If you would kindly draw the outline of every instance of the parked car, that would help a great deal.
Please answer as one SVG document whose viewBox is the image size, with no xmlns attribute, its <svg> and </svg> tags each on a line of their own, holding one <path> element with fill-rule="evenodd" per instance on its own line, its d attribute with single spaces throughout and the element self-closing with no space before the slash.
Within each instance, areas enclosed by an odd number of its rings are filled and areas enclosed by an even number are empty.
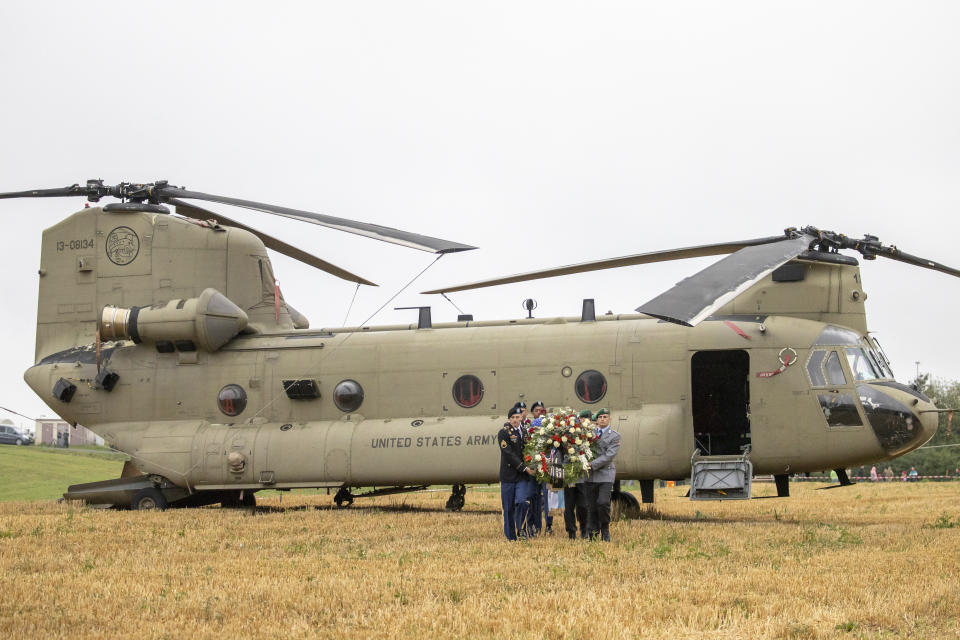
<svg viewBox="0 0 960 640">
<path fill-rule="evenodd" d="M 35 442 L 32 436 L 22 433 L 12 426 L 6 425 L 0 425 L 0 444 L 27 445 L 31 445 Z"/>
</svg>

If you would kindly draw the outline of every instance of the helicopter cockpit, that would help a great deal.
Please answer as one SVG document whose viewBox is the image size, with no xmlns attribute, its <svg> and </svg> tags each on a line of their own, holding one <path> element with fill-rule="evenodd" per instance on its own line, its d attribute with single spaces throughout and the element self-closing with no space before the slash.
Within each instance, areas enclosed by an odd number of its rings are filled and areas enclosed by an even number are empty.
<svg viewBox="0 0 960 640">
<path fill-rule="evenodd" d="M 936 413 L 921 413 L 932 405 L 930 399 L 915 388 L 899 383 L 895 379 L 888 360 L 877 342 L 852 330 L 828 324 L 824 329 L 811 349 L 806 365 L 806 372 L 829 429 L 862 428 L 865 418 L 886 453 L 892 456 L 911 449 L 916 442 L 929 437 L 937 427 Z M 845 359 L 847 367 L 842 364 Z"/>
</svg>

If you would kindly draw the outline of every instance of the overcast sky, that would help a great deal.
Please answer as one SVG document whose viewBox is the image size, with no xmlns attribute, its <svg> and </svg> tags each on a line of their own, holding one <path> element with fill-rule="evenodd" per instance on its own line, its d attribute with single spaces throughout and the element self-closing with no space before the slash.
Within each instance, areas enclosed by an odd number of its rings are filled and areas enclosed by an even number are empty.
<svg viewBox="0 0 960 640">
<path fill-rule="evenodd" d="M 908 252 L 960 267 L 955 244 L 960 232 L 960 4 L 954 2 L 688 2 L 682 3 L 452 2 L 5 2 L 0 5 L 0 62 L 2 71 L 0 191 L 58 187 L 99 177 L 109 182 L 167 180 L 192 189 L 282 205 L 406 229 L 479 246 L 478 251 L 445 256 L 370 324 L 415 321 L 415 312 L 394 312 L 393 306 L 434 305 L 434 321 L 454 320 L 458 311 L 443 298 L 417 294 L 427 288 L 606 257 L 777 234 L 789 226 L 813 225 L 858 237 L 870 232 Z M 869 326 L 884 344 L 902 382 L 920 371 L 960 380 L 955 326 L 960 308 L 960 279 L 879 259 L 862 265 Z M 3 321 L 8 346 L 0 366 L 0 405 L 34 416 L 52 413 L 21 381 L 33 358 L 41 232 L 84 204 L 78 199 L 0 201 L 3 228 Z M 523 298 L 536 298 L 538 316 L 577 315 L 584 297 L 596 298 L 598 311 L 627 312 L 713 261 L 709 259 L 621 269 L 453 294 L 453 302 L 479 319 L 520 318 Z M 382 285 L 361 288 L 346 324 L 359 324 L 433 259 L 432 255 L 273 216 L 210 205 Z M 355 286 L 275 254 L 274 266 L 286 298 L 318 327 L 342 325 Z"/>
</svg>

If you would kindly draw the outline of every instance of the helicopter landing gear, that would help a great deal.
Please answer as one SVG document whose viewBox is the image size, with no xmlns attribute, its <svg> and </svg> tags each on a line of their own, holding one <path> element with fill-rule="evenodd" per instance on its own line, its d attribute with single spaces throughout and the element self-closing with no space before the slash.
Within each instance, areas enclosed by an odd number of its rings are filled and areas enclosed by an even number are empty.
<svg viewBox="0 0 960 640">
<path fill-rule="evenodd" d="M 166 498 L 157 488 L 150 487 L 141 490 L 135 495 L 131 502 L 131 510 L 165 510 L 168 504 Z"/>
<path fill-rule="evenodd" d="M 789 476 L 786 474 L 775 474 L 774 479 L 777 491 L 777 497 L 789 497 Z"/>
<path fill-rule="evenodd" d="M 245 490 L 238 492 L 232 492 L 221 500 L 221 508 L 256 508 L 256 499 L 253 491 Z"/>
<path fill-rule="evenodd" d="M 334 500 L 335 503 L 338 508 L 342 508 L 349 507 L 354 502 L 354 497 L 350 492 L 349 488 L 345 486 L 342 486 L 335 495 Z"/>
<path fill-rule="evenodd" d="M 452 488 L 452 492 L 446 503 L 445 510 L 454 512 L 459 511 L 464 507 L 465 503 L 466 486 L 462 484 L 455 484 Z"/>
<path fill-rule="evenodd" d="M 650 504 L 654 503 L 654 483 L 653 479 L 639 480 L 642 504 Z"/>
<path fill-rule="evenodd" d="M 611 510 L 610 517 L 611 521 L 616 521 L 622 519 L 638 519 L 641 509 L 640 504 L 634 495 L 620 490 L 620 482 L 617 481 L 611 495 Z"/>
</svg>

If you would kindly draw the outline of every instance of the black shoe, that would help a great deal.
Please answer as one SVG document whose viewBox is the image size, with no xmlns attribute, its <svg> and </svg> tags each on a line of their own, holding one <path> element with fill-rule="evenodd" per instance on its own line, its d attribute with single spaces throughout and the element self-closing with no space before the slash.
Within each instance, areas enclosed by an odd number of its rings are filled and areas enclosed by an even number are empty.
<svg viewBox="0 0 960 640">
<path fill-rule="evenodd" d="M 576 533 L 572 532 L 568 532 L 568 535 L 569 539 L 575 540 L 577 538 Z"/>
<path fill-rule="evenodd" d="M 551 527 L 548 526 L 545 531 L 545 534 L 548 535 L 552 535 L 553 532 Z"/>
</svg>

